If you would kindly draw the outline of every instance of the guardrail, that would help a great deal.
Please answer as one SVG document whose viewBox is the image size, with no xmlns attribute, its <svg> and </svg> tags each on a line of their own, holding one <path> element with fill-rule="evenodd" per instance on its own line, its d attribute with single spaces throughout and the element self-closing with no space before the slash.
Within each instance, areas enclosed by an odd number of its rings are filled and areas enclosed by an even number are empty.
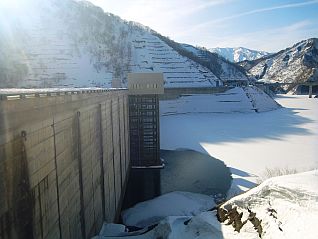
<svg viewBox="0 0 318 239">
<path fill-rule="evenodd" d="M 276 82 L 271 83 L 263 82 L 256 82 L 253 84 L 257 85 L 274 86 L 286 86 L 284 85 L 299 86 L 301 85 L 306 86 L 314 86 L 318 85 L 318 81 L 314 81 L 316 82 L 296 82 L 292 83 Z"/>
<path fill-rule="evenodd" d="M 52 90 L 48 89 L 16 89 L 0 89 L 0 100 L 15 100 L 32 98 L 39 97 L 50 97 L 55 96 L 72 95 L 85 94 L 98 93 L 102 93 L 112 91 L 116 91 L 129 90 L 126 88 L 118 88 L 96 89 L 88 89 L 82 88 L 80 89 L 56 89 Z"/>
</svg>

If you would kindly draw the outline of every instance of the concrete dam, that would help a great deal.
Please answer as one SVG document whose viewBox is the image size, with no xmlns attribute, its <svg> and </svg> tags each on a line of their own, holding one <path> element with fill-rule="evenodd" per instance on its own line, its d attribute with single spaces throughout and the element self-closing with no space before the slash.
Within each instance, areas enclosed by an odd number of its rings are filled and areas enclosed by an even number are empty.
<svg viewBox="0 0 318 239">
<path fill-rule="evenodd" d="M 130 168 L 161 168 L 159 128 L 159 94 L 163 94 L 163 73 L 128 73 L 129 89 L 73 89 L 37 90 L 1 91 L 0 100 L 0 239 L 57 239 L 86 239 L 96 235 L 104 222 L 115 222 L 119 220 L 126 189 Z"/>
<path fill-rule="evenodd" d="M 1 96 L 0 105 L 0 238 L 4 239 L 9 238 L 89 238 L 99 231 L 103 222 L 114 222 L 119 216 L 130 164 L 129 149 L 128 90 L 93 90 L 64 92 L 11 95 Z"/>
</svg>

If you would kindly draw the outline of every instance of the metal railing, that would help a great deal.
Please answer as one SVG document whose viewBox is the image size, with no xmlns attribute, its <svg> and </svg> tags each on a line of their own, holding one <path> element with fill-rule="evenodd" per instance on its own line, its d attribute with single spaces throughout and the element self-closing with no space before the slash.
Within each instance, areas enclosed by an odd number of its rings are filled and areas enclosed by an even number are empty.
<svg viewBox="0 0 318 239">
<path fill-rule="evenodd" d="M 0 89 L 0 100 L 15 100 L 32 98 L 39 97 L 50 97 L 55 96 L 74 95 L 83 94 L 102 93 L 112 91 L 118 91 L 129 90 L 126 88 L 97 88 L 99 89 L 84 88 L 72 89 L 64 88 L 62 89 Z"/>
</svg>

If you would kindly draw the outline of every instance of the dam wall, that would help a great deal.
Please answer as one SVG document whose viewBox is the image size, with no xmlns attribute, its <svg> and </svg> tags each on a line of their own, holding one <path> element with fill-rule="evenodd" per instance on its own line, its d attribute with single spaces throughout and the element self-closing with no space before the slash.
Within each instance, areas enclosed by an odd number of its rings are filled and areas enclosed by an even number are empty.
<svg viewBox="0 0 318 239">
<path fill-rule="evenodd" d="M 39 238 L 43 239 L 56 238 L 70 239 L 87 238 L 97 234 L 101 227 L 103 222 L 114 222 L 118 217 L 124 195 L 130 163 L 129 151 L 128 90 L 102 90 L 22 94 L 1 96 L 0 103 L 0 238 L 6 239 Z"/>
</svg>

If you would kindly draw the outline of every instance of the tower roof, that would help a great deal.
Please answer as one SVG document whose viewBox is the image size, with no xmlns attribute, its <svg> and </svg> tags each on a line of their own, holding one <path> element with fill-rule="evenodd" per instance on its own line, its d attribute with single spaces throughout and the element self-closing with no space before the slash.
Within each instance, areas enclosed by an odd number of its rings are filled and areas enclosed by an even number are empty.
<svg viewBox="0 0 318 239">
<path fill-rule="evenodd" d="M 163 94 L 164 92 L 164 82 L 163 73 L 128 73 L 128 84 L 129 94 L 133 95 L 158 94 Z"/>
</svg>

